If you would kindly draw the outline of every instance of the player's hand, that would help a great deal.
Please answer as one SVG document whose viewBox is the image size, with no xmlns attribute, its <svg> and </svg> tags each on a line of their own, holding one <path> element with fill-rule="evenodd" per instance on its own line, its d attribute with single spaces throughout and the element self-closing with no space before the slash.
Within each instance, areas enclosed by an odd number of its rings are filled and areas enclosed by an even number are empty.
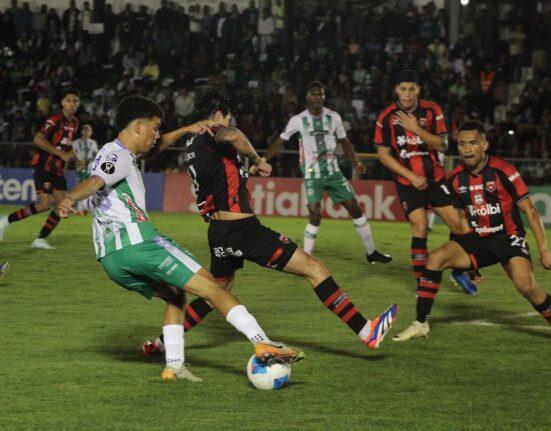
<svg viewBox="0 0 551 431">
<path fill-rule="evenodd" d="M 214 121 L 210 120 L 203 120 L 205 121 L 201 121 L 194 123 L 187 127 L 188 132 L 194 134 L 201 134 L 208 133 L 212 136 L 214 136 L 214 134 L 210 129 L 210 127 L 216 124 Z"/>
<path fill-rule="evenodd" d="M 416 132 L 418 130 L 419 126 L 417 120 L 417 118 L 413 115 L 402 111 L 398 111 L 397 110 L 396 115 L 398 118 L 399 124 L 405 129 L 412 132 Z"/>
<path fill-rule="evenodd" d="M 428 186 L 427 180 L 425 177 L 417 175 L 413 175 L 413 176 L 410 180 L 413 186 L 418 189 L 421 190 L 425 190 Z"/>
<path fill-rule="evenodd" d="M 74 158 L 75 158 L 75 154 L 72 150 L 68 152 L 63 152 L 60 156 L 60 157 L 63 161 L 68 162 Z"/>
<path fill-rule="evenodd" d="M 84 170 L 86 165 L 86 163 L 84 161 L 80 160 L 76 160 L 76 166 L 78 170 Z"/>
<path fill-rule="evenodd" d="M 62 218 L 66 218 L 71 214 L 76 214 L 77 210 L 73 207 L 75 200 L 69 197 L 65 197 L 62 202 L 58 203 L 57 211 L 60 217 Z"/>
<path fill-rule="evenodd" d="M 549 250 L 545 250 L 541 253 L 540 254 L 540 261 L 542 265 L 545 269 L 551 269 L 551 251 Z"/>
<path fill-rule="evenodd" d="M 365 166 L 361 162 L 357 162 L 354 166 L 354 169 L 360 174 L 365 174 L 367 170 Z"/>
<path fill-rule="evenodd" d="M 272 170 L 272 166 L 268 163 L 262 158 L 259 164 L 252 167 L 256 168 L 253 174 L 254 175 L 258 175 L 262 177 L 269 177 L 271 174 Z"/>
<path fill-rule="evenodd" d="M 467 273 L 471 281 L 477 285 L 481 283 L 483 278 L 481 273 L 480 273 L 478 269 L 476 270 L 467 271 Z"/>
</svg>

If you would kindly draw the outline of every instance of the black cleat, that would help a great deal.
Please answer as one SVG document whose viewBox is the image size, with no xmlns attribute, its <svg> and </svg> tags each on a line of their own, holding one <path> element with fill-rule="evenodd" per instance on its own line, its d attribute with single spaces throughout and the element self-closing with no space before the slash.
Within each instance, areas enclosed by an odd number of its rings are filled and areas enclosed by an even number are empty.
<svg viewBox="0 0 551 431">
<path fill-rule="evenodd" d="M 371 254 L 365 256 L 368 262 L 373 264 L 378 262 L 384 264 L 390 263 L 393 260 L 391 256 L 386 254 L 381 253 L 376 250 Z"/>
</svg>

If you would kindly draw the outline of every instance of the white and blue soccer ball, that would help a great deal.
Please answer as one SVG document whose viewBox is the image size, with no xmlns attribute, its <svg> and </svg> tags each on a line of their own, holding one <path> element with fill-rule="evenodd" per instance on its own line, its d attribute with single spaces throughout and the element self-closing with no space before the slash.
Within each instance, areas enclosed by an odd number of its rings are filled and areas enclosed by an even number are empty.
<svg viewBox="0 0 551 431">
<path fill-rule="evenodd" d="M 291 368 L 289 364 L 274 362 L 269 364 L 265 362 L 253 355 L 249 360 L 247 366 L 247 375 L 250 382 L 255 388 L 265 390 L 273 390 L 280 389 L 289 382 L 291 372 Z"/>
</svg>

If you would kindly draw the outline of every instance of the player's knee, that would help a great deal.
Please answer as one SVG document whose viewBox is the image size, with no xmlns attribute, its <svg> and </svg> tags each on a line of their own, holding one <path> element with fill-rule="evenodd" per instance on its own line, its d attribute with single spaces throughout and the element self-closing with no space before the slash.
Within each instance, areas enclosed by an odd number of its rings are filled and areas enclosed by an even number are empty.
<svg viewBox="0 0 551 431">
<path fill-rule="evenodd" d="M 537 294 L 538 288 L 536 284 L 531 277 L 520 277 L 515 280 L 515 285 L 518 292 L 525 297 L 529 299 Z"/>
<path fill-rule="evenodd" d="M 308 256 L 307 265 L 308 270 L 307 275 L 310 279 L 318 281 L 322 281 L 331 275 L 329 271 L 325 265 L 322 261 L 312 256 Z"/>
<path fill-rule="evenodd" d="M 428 235 L 428 225 L 427 223 L 419 222 L 414 222 L 416 223 L 411 223 L 411 227 L 413 235 L 414 236 L 420 238 L 426 238 Z"/>
<path fill-rule="evenodd" d="M 431 270 L 440 271 L 446 269 L 446 259 L 443 253 L 438 250 L 430 253 L 427 259 L 426 268 Z"/>
</svg>

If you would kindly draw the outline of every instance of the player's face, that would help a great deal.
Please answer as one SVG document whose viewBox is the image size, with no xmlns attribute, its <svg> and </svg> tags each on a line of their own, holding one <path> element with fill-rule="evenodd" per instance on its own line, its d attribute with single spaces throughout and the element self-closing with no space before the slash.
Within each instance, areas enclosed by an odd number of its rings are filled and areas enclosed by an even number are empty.
<svg viewBox="0 0 551 431">
<path fill-rule="evenodd" d="M 139 152 L 143 154 L 148 153 L 154 145 L 157 140 L 160 136 L 159 132 L 161 124 L 161 119 L 158 117 L 154 117 L 150 119 L 143 119 L 139 120 L 138 133 L 140 137 L 139 144 Z"/>
<path fill-rule="evenodd" d="M 92 135 L 92 128 L 90 127 L 86 127 L 82 129 L 82 137 L 86 139 L 90 139 Z"/>
<path fill-rule="evenodd" d="M 478 168 L 483 164 L 486 158 L 486 152 L 488 149 L 488 144 L 485 135 L 476 130 L 465 130 L 458 133 L 458 148 L 459 154 L 462 160 L 468 168 L 476 170 Z"/>
<path fill-rule="evenodd" d="M 400 82 L 395 88 L 399 101 L 402 106 L 407 109 L 412 107 L 417 103 L 420 90 L 419 86 L 413 82 Z"/>
<path fill-rule="evenodd" d="M 70 116 L 74 115 L 78 109 L 80 104 L 80 100 L 78 96 L 72 94 L 68 94 L 63 98 L 61 102 L 64 113 Z"/>
<path fill-rule="evenodd" d="M 307 104 L 309 109 L 318 110 L 322 108 L 325 101 L 325 92 L 323 88 L 312 88 L 308 93 L 306 97 Z"/>
</svg>

